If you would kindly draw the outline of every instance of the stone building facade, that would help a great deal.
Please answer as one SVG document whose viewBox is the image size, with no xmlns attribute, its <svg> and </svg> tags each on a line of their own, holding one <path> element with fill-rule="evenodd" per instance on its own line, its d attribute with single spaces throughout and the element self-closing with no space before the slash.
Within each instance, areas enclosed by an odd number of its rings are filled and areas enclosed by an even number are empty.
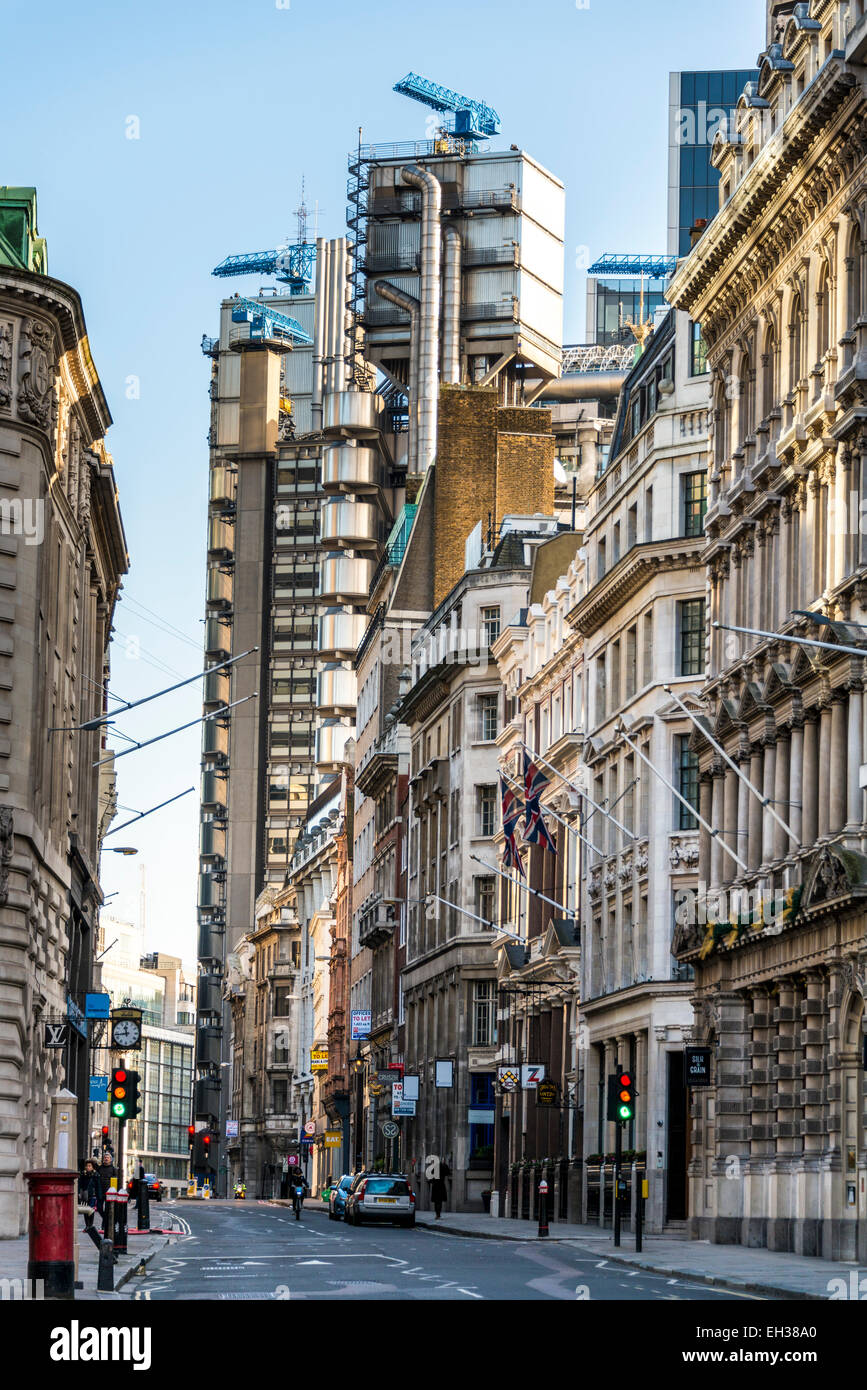
<svg viewBox="0 0 867 1390">
<path fill-rule="evenodd" d="M 713 381 L 713 432 L 706 545 L 711 627 L 704 728 L 695 733 L 702 813 L 722 835 L 700 834 L 698 913 L 687 914 L 677 927 L 676 952 L 695 972 L 696 1040 L 713 1049 L 712 1085 L 693 1092 L 690 1228 L 694 1236 L 851 1260 L 867 1258 L 867 1141 L 863 1049 L 867 984 L 867 845 L 864 806 L 864 658 L 833 646 L 864 643 L 864 629 L 838 625 L 867 620 L 867 554 L 860 521 L 865 485 L 864 383 L 867 378 L 867 67 L 867 18 L 863 5 L 814 0 L 808 4 L 767 6 L 768 46 L 738 106 L 735 127 L 718 135 L 713 158 L 720 170 L 721 210 L 670 282 L 669 298 L 702 324 Z M 798 645 L 795 636 L 829 642 L 831 649 Z"/>
<path fill-rule="evenodd" d="M 0 1164 L 0 1236 L 17 1236 L 26 1228 L 27 1206 L 23 1172 L 47 1162 L 49 1096 L 64 1086 L 78 1096 L 78 1152 L 89 1152 L 88 1082 L 90 1059 L 86 1025 L 77 1013 L 91 984 L 99 904 L 99 850 L 116 804 L 111 765 L 100 727 L 68 732 L 105 714 L 109 644 L 115 600 L 128 561 L 111 457 L 103 442 L 112 419 L 91 356 L 80 298 L 73 288 L 45 274 L 45 246 L 37 234 L 35 189 L 2 189 L 3 236 L 0 240 L 0 588 L 0 960 L 4 984 L 0 1006 L 0 1108 L 4 1116 Z M 45 1047 L 45 1022 L 68 1021 L 66 1046 Z"/>
</svg>

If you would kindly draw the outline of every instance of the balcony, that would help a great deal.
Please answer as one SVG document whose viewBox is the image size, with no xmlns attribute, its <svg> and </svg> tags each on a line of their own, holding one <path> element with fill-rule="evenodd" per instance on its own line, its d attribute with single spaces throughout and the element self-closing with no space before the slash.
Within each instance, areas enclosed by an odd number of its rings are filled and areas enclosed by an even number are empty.
<svg viewBox="0 0 867 1390">
<path fill-rule="evenodd" d="M 226 830 L 225 826 L 213 820 L 203 821 L 200 827 L 200 839 L 199 848 L 200 860 L 208 862 L 224 862 L 226 849 Z"/>
<path fill-rule="evenodd" d="M 203 704 L 207 707 L 224 707 L 229 703 L 230 695 L 230 672 L 228 668 L 208 672 L 204 679 Z"/>
<path fill-rule="evenodd" d="M 221 719 L 211 718 L 203 722 L 202 729 L 202 757 L 204 762 L 211 762 L 218 766 L 224 765 L 228 758 L 228 719 Z M 225 804 L 225 796 L 220 804 Z"/>
<path fill-rule="evenodd" d="M 445 758 L 435 758 L 426 766 L 411 781 L 416 814 L 421 814 L 421 808 L 431 808 L 438 802 L 447 803 L 450 790 L 449 771 L 449 760 Z"/>
<path fill-rule="evenodd" d="M 209 496 L 210 503 L 227 508 L 234 505 L 235 497 L 236 475 L 234 470 L 224 466 L 216 466 L 211 469 L 210 477 Z"/>
<path fill-rule="evenodd" d="M 226 779 L 215 771 L 206 769 L 202 774 L 201 785 L 201 806 L 204 811 L 217 814 L 226 812 Z"/>
<path fill-rule="evenodd" d="M 216 515 L 212 515 L 209 519 L 208 528 L 208 553 L 212 558 L 229 558 L 234 553 L 234 527 Z"/>
<path fill-rule="evenodd" d="M 398 726 L 393 723 L 372 744 L 356 773 L 355 786 L 366 796 L 374 797 L 387 783 L 389 779 L 397 774 L 399 762 L 398 739 Z"/>
<path fill-rule="evenodd" d="M 361 947 L 373 948 L 382 945 L 392 937 L 399 918 L 399 904 L 395 902 L 387 902 L 379 892 L 361 906 L 359 917 L 359 943 Z"/>
</svg>

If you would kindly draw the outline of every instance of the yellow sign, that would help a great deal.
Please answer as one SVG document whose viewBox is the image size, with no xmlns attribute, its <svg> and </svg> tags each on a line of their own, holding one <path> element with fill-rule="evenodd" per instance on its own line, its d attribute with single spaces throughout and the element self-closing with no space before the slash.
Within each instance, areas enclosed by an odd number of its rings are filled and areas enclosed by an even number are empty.
<svg viewBox="0 0 867 1390">
<path fill-rule="evenodd" d="M 342 1132 L 339 1130 L 326 1130 L 324 1134 L 324 1147 L 340 1147 L 342 1140 Z"/>
<path fill-rule="evenodd" d="M 328 1052 L 326 1048 L 321 1050 L 311 1050 L 311 1072 L 322 1071 L 327 1071 L 328 1067 Z"/>
</svg>

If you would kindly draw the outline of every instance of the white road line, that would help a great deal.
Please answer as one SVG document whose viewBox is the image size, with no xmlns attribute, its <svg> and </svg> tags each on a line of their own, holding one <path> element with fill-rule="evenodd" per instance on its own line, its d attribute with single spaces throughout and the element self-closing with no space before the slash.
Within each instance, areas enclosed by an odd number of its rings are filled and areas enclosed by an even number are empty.
<svg viewBox="0 0 867 1390">
<path fill-rule="evenodd" d="M 474 1293 L 470 1290 L 462 1287 L 458 1287 L 458 1291 L 476 1299 L 483 1299 L 483 1296 L 477 1293 Z"/>
</svg>

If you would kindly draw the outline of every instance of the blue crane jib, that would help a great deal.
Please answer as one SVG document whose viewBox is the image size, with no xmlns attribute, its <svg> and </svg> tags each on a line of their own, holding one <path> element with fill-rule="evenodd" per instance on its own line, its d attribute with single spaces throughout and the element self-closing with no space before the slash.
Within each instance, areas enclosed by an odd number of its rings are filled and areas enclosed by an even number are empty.
<svg viewBox="0 0 867 1390">
<path fill-rule="evenodd" d="M 501 128 L 498 113 L 486 103 L 468 98 L 418 75 L 411 72 L 392 89 L 440 112 L 454 114 L 453 133 L 471 138 L 485 138 L 499 133 Z"/>
<path fill-rule="evenodd" d="M 271 250 L 229 256 L 212 271 L 213 276 L 226 277 L 255 273 L 273 275 L 276 279 L 289 285 L 291 294 L 307 293 L 314 269 L 316 256 L 315 244 L 303 242 L 292 245 L 287 245 Z"/>
<path fill-rule="evenodd" d="M 653 278 L 664 278 L 673 273 L 677 259 L 674 255 L 649 254 L 644 253 L 606 253 L 596 260 L 588 269 L 587 274 L 595 276 L 609 276 L 632 277 L 645 276 Z"/>
<path fill-rule="evenodd" d="M 232 321 L 236 323 L 248 322 L 250 326 L 250 337 L 254 339 L 263 338 L 281 338 L 300 345 L 309 345 L 313 341 L 311 335 L 295 320 L 261 303 L 243 298 L 239 298 L 232 303 Z"/>
</svg>

